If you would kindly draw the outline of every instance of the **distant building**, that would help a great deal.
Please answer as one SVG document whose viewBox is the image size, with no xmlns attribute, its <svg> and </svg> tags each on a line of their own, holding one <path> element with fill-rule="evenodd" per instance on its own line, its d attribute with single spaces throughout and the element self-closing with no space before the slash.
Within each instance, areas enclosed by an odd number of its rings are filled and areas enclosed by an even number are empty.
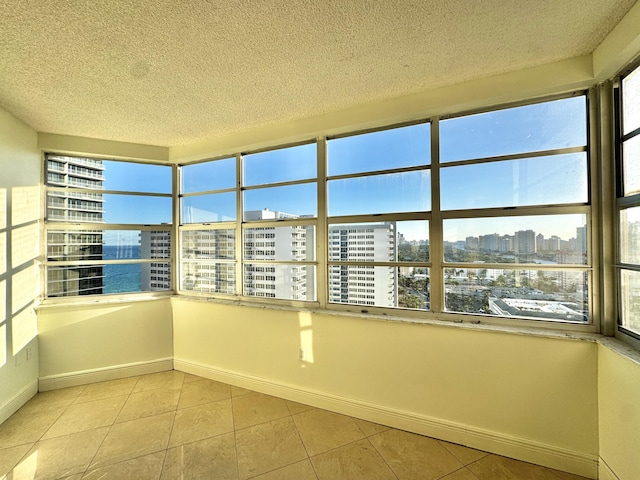
<svg viewBox="0 0 640 480">
<path fill-rule="evenodd" d="M 479 236 L 479 249 L 487 251 L 499 251 L 500 235 L 496 233 L 493 234 L 483 235 Z"/>
<path fill-rule="evenodd" d="M 478 250 L 479 248 L 479 237 L 469 236 L 465 238 L 465 249 L 468 250 Z"/>
<path fill-rule="evenodd" d="M 523 230 L 515 232 L 514 245 L 514 249 L 515 253 L 520 254 L 530 254 L 536 252 L 536 245 L 535 232 L 532 230 Z"/>
</svg>

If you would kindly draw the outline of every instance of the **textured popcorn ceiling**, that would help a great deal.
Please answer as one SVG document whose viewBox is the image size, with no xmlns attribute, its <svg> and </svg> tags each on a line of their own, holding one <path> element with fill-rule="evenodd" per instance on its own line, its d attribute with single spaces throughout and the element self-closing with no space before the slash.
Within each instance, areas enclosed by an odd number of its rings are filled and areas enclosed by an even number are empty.
<svg viewBox="0 0 640 480">
<path fill-rule="evenodd" d="M 165 146 L 186 144 L 255 126 L 283 122 L 436 87 L 591 53 L 636 1 L 632 0 L 279 0 L 251 1 L 234 0 L 1 0 L 0 5 L 0 105 L 38 131 Z"/>
</svg>

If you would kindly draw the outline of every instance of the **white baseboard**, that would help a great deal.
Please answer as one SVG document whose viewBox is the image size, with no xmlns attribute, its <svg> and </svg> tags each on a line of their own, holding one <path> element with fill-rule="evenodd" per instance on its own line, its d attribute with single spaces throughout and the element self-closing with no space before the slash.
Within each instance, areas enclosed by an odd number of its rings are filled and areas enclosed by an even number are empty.
<svg viewBox="0 0 640 480">
<path fill-rule="evenodd" d="M 0 424 L 1 424 L 17 411 L 35 395 L 38 393 L 38 380 L 33 380 L 0 406 Z"/>
<path fill-rule="evenodd" d="M 332 394 L 279 383 L 266 379 L 219 369 L 179 359 L 174 359 L 174 368 L 180 371 L 302 403 L 401 429 L 509 457 L 591 478 L 597 478 L 598 470 L 598 457 L 596 456 L 526 439 L 404 411 Z"/>
<path fill-rule="evenodd" d="M 40 392 L 63 388 L 118 379 L 170 370 L 173 370 L 173 357 L 157 359 L 156 360 L 119 365 L 108 367 L 48 376 L 40 378 L 38 386 Z"/>
<path fill-rule="evenodd" d="M 599 460 L 599 474 L 598 479 L 601 480 L 621 480 L 613 471 L 606 462 L 601 457 Z"/>
</svg>

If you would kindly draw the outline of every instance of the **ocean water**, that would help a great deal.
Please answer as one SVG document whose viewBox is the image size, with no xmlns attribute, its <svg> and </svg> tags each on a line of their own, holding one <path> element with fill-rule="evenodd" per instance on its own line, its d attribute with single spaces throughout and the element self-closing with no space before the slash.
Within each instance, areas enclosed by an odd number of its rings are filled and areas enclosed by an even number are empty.
<svg viewBox="0 0 640 480">
<path fill-rule="evenodd" d="M 124 265 L 105 265 L 103 268 L 104 279 L 103 293 L 107 294 L 112 293 L 129 293 L 142 291 L 141 286 L 141 264 L 126 264 Z M 103 260 L 130 259 L 140 259 L 140 246 L 131 245 L 129 246 L 119 246 L 105 245 L 103 248 Z"/>
</svg>

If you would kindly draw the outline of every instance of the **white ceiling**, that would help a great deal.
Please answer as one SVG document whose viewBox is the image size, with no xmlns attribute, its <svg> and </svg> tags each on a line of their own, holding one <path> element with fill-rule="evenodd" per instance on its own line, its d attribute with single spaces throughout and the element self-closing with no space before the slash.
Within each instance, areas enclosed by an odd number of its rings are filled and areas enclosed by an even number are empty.
<svg viewBox="0 0 640 480">
<path fill-rule="evenodd" d="M 241 0 L 3 0 L 0 4 L 0 105 L 38 131 L 164 146 L 183 145 L 256 126 L 272 124 L 338 110 L 356 105 L 591 53 L 637 0 L 624 0 L 284 0 L 245 1 Z"/>
</svg>

